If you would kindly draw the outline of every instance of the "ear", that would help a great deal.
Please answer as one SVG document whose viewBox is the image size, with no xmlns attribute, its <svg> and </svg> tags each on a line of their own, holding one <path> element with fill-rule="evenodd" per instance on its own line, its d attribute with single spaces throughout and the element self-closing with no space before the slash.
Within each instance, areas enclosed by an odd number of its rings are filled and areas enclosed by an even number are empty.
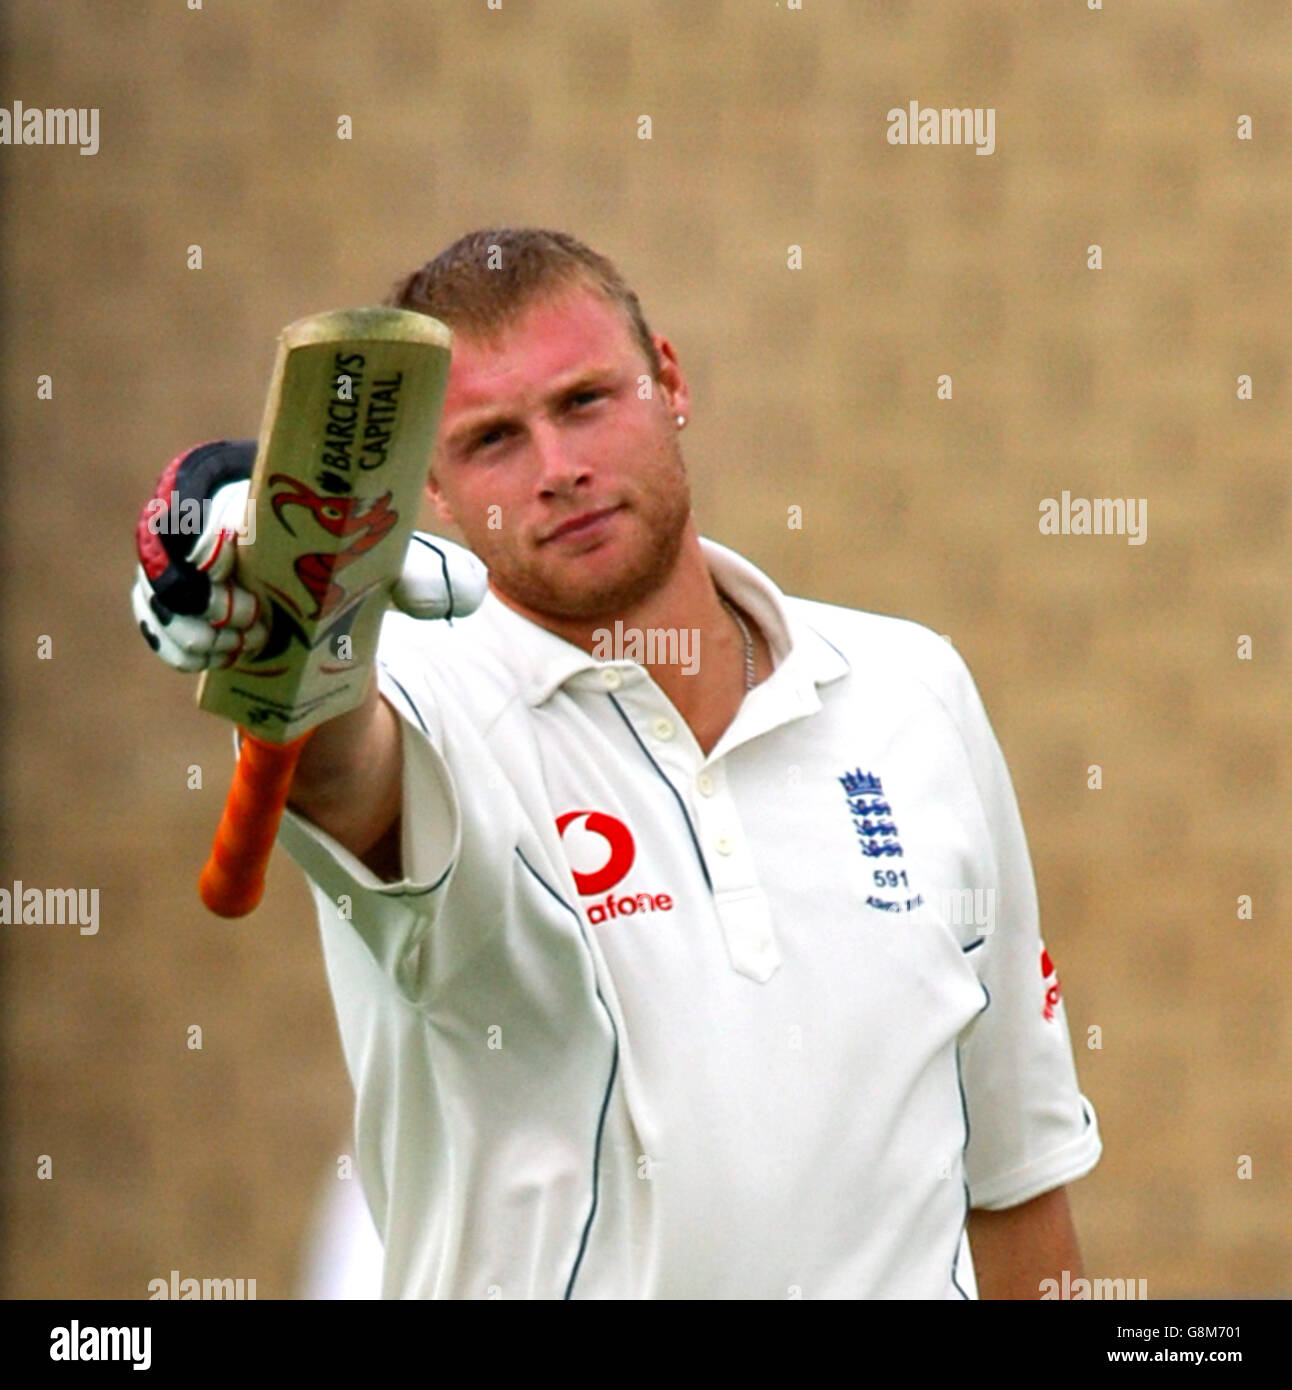
<svg viewBox="0 0 1292 1390">
<path fill-rule="evenodd" d="M 432 473 L 427 479 L 426 491 L 441 521 L 446 525 L 453 526 L 457 525 L 456 519 L 435 478 Z"/>
<path fill-rule="evenodd" d="M 660 358 L 659 384 L 661 388 L 661 396 L 669 413 L 690 415 L 690 396 L 688 383 L 678 361 L 676 352 L 669 340 L 660 334 L 651 334 Z"/>
</svg>

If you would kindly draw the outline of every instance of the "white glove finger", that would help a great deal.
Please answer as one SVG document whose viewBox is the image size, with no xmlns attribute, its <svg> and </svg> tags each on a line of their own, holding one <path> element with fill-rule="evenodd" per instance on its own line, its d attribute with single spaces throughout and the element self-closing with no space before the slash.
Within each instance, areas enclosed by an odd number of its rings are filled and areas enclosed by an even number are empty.
<svg viewBox="0 0 1292 1390">
<path fill-rule="evenodd" d="M 203 620 L 179 615 L 161 631 L 165 640 L 186 658 L 200 662 L 198 669 L 232 667 L 245 656 L 253 655 L 269 634 L 263 624 L 258 624 L 245 632 L 233 629 L 216 628 Z"/>
<path fill-rule="evenodd" d="M 216 625 L 203 618 L 174 614 L 156 600 L 141 566 L 131 591 L 132 609 L 137 623 L 148 645 L 167 664 L 180 671 L 197 672 L 213 666 L 230 666 L 244 655 L 254 655 L 265 643 L 269 634 L 267 626 L 255 612 L 256 600 L 246 590 L 235 589 L 236 621 L 226 625 Z M 249 609 L 255 621 L 245 622 Z M 222 598 L 220 607 L 223 612 L 228 603 Z"/>
<path fill-rule="evenodd" d="M 168 665 L 177 670 L 187 673 L 196 673 L 206 670 L 210 664 L 207 656 L 188 653 L 184 651 L 173 642 L 164 629 L 158 631 L 157 655 Z"/>
<path fill-rule="evenodd" d="M 205 617 L 213 626 L 246 632 L 260 618 L 260 604 L 256 595 L 232 582 L 213 585 Z"/>
<path fill-rule="evenodd" d="M 186 558 L 188 562 L 207 573 L 213 584 L 222 583 L 231 573 L 236 563 L 236 541 L 239 534 L 255 538 L 248 515 L 248 499 L 250 480 L 246 479 L 220 487 L 210 499 L 202 530 Z"/>
<path fill-rule="evenodd" d="M 258 620 L 242 631 L 243 647 L 243 652 L 248 655 L 254 655 L 264 646 L 269 636 L 269 628 L 265 623 Z"/>
<path fill-rule="evenodd" d="M 162 630 L 174 645 L 190 656 L 208 657 L 214 653 L 224 653 L 242 644 L 242 634 L 236 631 L 227 631 L 215 627 L 205 619 L 183 615 L 175 615 Z"/>
<path fill-rule="evenodd" d="M 132 610 L 139 629 L 150 647 L 163 662 L 175 669 L 185 672 L 195 672 L 205 669 L 207 662 L 205 656 L 187 653 L 172 639 L 168 632 L 169 624 L 153 607 L 152 590 L 141 567 L 131 593 Z M 174 615 L 169 615 L 172 623 Z M 168 613 L 162 608 L 162 614 Z"/>
<path fill-rule="evenodd" d="M 427 619 L 463 616 L 477 609 L 488 591 L 488 570 L 471 551 L 441 537 L 422 532 L 413 532 L 402 572 L 392 591 L 392 602 L 403 611 L 416 618 Z"/>
</svg>

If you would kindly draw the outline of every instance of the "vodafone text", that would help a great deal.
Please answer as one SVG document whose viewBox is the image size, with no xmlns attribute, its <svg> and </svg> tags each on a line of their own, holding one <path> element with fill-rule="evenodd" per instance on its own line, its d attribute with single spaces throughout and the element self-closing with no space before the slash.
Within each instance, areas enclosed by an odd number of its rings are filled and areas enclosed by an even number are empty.
<svg viewBox="0 0 1292 1390">
<path fill-rule="evenodd" d="M 643 893 L 616 897 L 612 891 L 602 901 L 591 904 L 587 909 L 590 923 L 596 924 L 619 917 L 633 916 L 639 912 L 670 911 L 674 907 L 671 895 L 664 893 L 657 894 Z"/>
</svg>

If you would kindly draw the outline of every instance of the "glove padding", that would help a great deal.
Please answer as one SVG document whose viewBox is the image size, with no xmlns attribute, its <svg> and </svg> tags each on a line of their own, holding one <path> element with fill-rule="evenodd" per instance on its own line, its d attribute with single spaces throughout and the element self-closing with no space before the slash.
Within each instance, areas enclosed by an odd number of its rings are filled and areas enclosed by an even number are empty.
<svg viewBox="0 0 1292 1390">
<path fill-rule="evenodd" d="M 136 530 L 139 563 L 132 592 L 132 606 L 136 622 L 149 645 L 170 667 L 187 672 L 231 666 L 262 648 L 268 636 L 257 597 L 234 581 L 237 535 L 243 526 L 256 448 L 254 441 L 219 441 L 191 450 L 171 461 L 142 512 Z M 487 593 L 487 569 L 472 552 L 440 537 L 416 531 L 411 539 L 401 576 L 392 588 L 392 601 L 403 611 L 419 619 L 450 618 L 474 612 Z M 190 545 L 194 527 L 183 520 L 194 513 L 194 502 L 201 508 L 202 529 Z"/>
</svg>

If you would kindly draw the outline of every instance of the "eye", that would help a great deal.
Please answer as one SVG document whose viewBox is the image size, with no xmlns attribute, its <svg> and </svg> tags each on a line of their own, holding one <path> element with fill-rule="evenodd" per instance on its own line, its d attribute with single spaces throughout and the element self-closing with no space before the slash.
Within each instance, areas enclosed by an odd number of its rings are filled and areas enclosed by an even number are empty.
<svg viewBox="0 0 1292 1390">
<path fill-rule="evenodd" d="M 588 388 L 575 393 L 570 399 L 570 405 L 576 406 L 590 402 L 599 398 L 605 394 L 602 390 L 595 388 Z"/>
<path fill-rule="evenodd" d="M 507 430 L 500 426 L 488 430 L 475 438 L 471 443 L 468 449 L 468 453 L 473 453 L 480 449 L 489 447 L 498 442 L 506 436 Z"/>
</svg>

